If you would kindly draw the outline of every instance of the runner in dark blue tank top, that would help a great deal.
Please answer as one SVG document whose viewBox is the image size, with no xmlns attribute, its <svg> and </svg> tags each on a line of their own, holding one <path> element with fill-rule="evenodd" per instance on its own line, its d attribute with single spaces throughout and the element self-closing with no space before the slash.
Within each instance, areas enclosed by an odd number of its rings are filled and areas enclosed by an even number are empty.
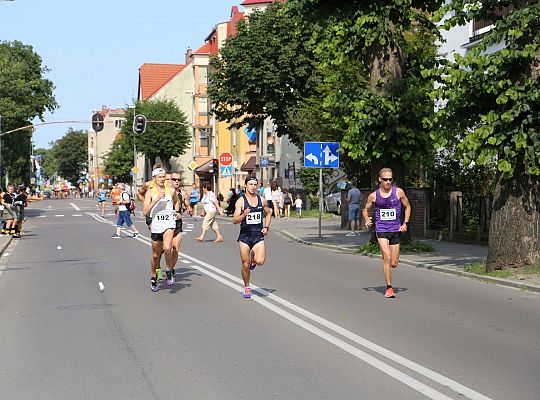
<svg viewBox="0 0 540 400">
<path fill-rule="evenodd" d="M 258 182 L 256 177 L 251 176 L 245 179 L 246 188 L 246 192 L 236 201 L 233 219 L 234 224 L 240 224 L 240 234 L 238 239 L 242 264 L 242 276 L 244 283 L 244 291 L 243 295 L 246 299 L 251 297 L 250 280 L 251 271 L 258 265 L 260 266 L 264 264 L 266 256 L 264 238 L 268 233 L 271 220 L 271 211 L 268 207 L 266 200 L 257 194 L 257 190 Z"/>
<path fill-rule="evenodd" d="M 396 296 L 392 287 L 392 281 L 391 270 L 398 266 L 400 247 L 401 232 L 406 232 L 411 213 L 411 209 L 410 204 L 403 190 L 392 185 L 393 179 L 392 169 L 388 168 L 383 168 L 379 173 L 379 180 L 380 188 L 370 194 L 367 200 L 363 213 L 366 226 L 372 226 L 373 222 L 369 214 L 370 207 L 375 206 L 375 231 L 378 242 L 383 258 L 383 272 L 387 287 L 385 294 L 386 298 L 392 298 Z M 402 205 L 405 209 L 404 223 L 401 223 L 401 213 Z"/>
</svg>

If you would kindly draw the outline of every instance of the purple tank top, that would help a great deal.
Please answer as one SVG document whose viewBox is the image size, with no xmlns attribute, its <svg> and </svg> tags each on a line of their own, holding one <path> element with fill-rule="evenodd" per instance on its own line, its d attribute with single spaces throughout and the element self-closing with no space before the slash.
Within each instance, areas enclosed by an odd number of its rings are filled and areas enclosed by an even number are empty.
<svg viewBox="0 0 540 400">
<path fill-rule="evenodd" d="M 376 189 L 375 214 L 375 222 L 376 232 L 399 232 L 400 228 L 401 202 L 396 195 L 397 188 L 393 186 L 389 198 L 383 198 L 380 193 L 380 189 Z"/>
</svg>

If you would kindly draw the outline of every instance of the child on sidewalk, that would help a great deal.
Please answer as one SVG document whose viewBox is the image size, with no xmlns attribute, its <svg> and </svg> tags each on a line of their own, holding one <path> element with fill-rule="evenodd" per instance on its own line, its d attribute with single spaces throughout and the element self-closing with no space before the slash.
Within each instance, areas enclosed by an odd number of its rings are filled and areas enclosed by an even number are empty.
<svg viewBox="0 0 540 400">
<path fill-rule="evenodd" d="M 296 196 L 295 205 L 297 216 L 297 218 L 301 218 L 303 202 L 301 198 L 300 199 L 300 194 L 297 194 Z"/>
</svg>

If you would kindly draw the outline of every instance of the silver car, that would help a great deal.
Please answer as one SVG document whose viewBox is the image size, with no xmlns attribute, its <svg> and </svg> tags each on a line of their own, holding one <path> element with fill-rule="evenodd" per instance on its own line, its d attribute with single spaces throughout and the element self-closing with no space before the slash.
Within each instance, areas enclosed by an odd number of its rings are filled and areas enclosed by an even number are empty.
<svg viewBox="0 0 540 400">
<path fill-rule="evenodd" d="M 325 211 L 328 212 L 335 213 L 339 215 L 341 214 L 341 191 L 348 187 L 348 181 L 339 181 L 332 185 L 328 191 L 324 193 L 324 199 L 323 197 L 324 207 Z"/>
</svg>

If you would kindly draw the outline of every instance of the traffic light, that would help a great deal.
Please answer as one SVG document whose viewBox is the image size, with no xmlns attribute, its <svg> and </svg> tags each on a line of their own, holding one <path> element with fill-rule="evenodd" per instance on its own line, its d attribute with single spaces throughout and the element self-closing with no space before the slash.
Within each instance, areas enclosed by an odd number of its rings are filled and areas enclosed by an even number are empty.
<svg viewBox="0 0 540 400">
<path fill-rule="evenodd" d="M 219 160 L 216 158 L 215 157 L 212 161 L 212 171 L 214 174 L 218 174 L 219 166 Z"/>
<path fill-rule="evenodd" d="M 95 132 L 99 132 L 102 130 L 103 130 L 104 125 L 103 120 L 104 122 L 104 116 L 99 113 L 94 113 L 92 117 L 92 127 Z"/>
<path fill-rule="evenodd" d="M 134 133 L 138 134 L 142 134 L 144 133 L 146 129 L 146 125 L 147 121 L 145 116 L 143 115 L 135 115 L 133 122 L 133 129 Z"/>
</svg>

